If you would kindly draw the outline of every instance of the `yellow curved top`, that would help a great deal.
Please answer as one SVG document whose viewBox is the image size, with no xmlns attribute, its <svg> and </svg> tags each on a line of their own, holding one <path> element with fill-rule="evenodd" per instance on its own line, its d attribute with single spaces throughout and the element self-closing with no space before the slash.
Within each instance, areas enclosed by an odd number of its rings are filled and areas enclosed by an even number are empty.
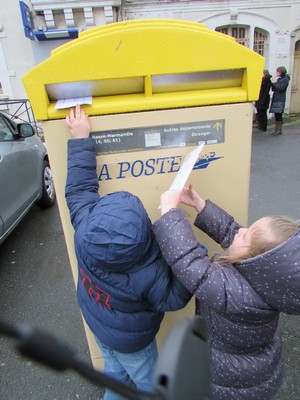
<svg viewBox="0 0 300 400">
<path fill-rule="evenodd" d="M 257 100 L 265 61 L 263 57 L 249 49 L 236 43 L 232 37 L 208 29 L 202 24 L 185 21 L 149 19 L 125 21 L 99 27 L 80 33 L 79 38 L 67 43 L 52 51 L 51 56 L 27 73 L 22 79 L 37 120 L 64 118 L 69 110 L 55 110 L 56 101 L 65 98 L 92 96 L 92 105 L 85 106 L 86 113 L 90 115 L 118 113 L 217 104 L 248 102 Z"/>
</svg>

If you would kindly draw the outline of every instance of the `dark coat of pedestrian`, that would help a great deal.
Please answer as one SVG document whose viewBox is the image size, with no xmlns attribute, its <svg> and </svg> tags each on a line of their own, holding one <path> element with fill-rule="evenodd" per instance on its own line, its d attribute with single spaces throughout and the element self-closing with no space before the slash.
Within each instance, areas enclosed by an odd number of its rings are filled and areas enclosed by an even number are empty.
<svg viewBox="0 0 300 400">
<path fill-rule="evenodd" d="M 272 135 L 278 135 L 282 134 L 282 129 L 283 119 L 282 115 L 284 111 L 286 100 L 286 92 L 290 81 L 290 77 L 287 73 L 286 68 L 282 66 L 277 68 L 276 72 L 276 76 L 271 79 L 271 86 L 273 93 L 271 103 L 270 112 L 275 114 L 275 130 Z"/>
<path fill-rule="evenodd" d="M 269 107 L 270 102 L 271 76 L 268 70 L 264 70 L 261 85 L 260 91 L 259 98 L 255 103 L 255 105 L 257 112 L 257 118 L 258 126 L 259 130 L 264 131 L 268 130 L 267 129 L 268 118 L 267 117 L 267 111 Z"/>
</svg>

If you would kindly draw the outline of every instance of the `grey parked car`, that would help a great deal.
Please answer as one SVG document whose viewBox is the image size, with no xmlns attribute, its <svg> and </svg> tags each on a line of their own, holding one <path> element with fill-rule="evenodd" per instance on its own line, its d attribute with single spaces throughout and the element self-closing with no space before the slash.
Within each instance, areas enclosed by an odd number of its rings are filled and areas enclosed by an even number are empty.
<svg viewBox="0 0 300 400">
<path fill-rule="evenodd" d="M 50 207 L 55 204 L 56 195 L 51 171 L 46 148 L 37 134 L 33 125 L 16 119 L 12 119 L 8 114 L 0 111 L 0 244 L 9 235 L 34 204 L 46 208 Z"/>
</svg>

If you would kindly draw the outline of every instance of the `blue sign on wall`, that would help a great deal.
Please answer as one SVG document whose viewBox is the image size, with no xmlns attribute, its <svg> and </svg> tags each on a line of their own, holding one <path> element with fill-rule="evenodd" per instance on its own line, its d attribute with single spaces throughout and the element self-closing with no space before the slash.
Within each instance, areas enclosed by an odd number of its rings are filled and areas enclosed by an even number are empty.
<svg viewBox="0 0 300 400">
<path fill-rule="evenodd" d="M 25 37 L 30 38 L 28 39 L 34 40 L 35 38 L 33 32 L 33 24 L 30 10 L 28 6 L 23 2 L 25 1 L 19 1 L 22 19 L 24 30 Z"/>
</svg>

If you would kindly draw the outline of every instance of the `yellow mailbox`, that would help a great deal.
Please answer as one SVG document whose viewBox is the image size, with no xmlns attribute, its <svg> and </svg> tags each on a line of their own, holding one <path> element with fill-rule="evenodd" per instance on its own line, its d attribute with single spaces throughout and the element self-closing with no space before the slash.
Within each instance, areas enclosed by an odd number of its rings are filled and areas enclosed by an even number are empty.
<svg viewBox="0 0 300 400">
<path fill-rule="evenodd" d="M 64 196 L 64 188 L 66 179 L 67 141 L 70 136 L 64 120 L 69 110 L 56 108 L 57 102 L 66 99 L 88 97 L 92 100 L 91 104 L 83 106 L 90 119 L 92 134 L 97 143 L 97 162 L 101 195 L 118 190 L 128 190 L 140 197 L 153 221 L 159 217 L 158 205 L 161 193 L 169 187 L 185 155 L 201 142 L 205 141 L 204 149 L 192 172 L 189 180 L 202 195 L 217 202 L 231 213 L 243 224 L 247 224 L 251 150 L 252 104 L 258 97 L 264 63 L 263 57 L 247 48 L 236 43 L 233 38 L 207 29 L 204 25 L 186 21 L 166 20 L 133 20 L 96 28 L 79 34 L 79 38 L 52 51 L 51 56 L 24 76 L 23 81 L 36 118 L 42 123 L 57 192 L 58 204 L 74 279 L 77 283 L 77 266 L 73 246 L 73 232 Z M 158 336 L 159 344 L 175 321 L 183 316 L 194 315 L 193 300 L 186 309 L 173 313 L 167 313 Z M 101 358 L 87 326 L 87 336 L 94 365 L 102 367 Z M 200 240 L 212 252 L 217 250 L 216 245 L 197 231 Z M 196 215 L 188 213 L 191 223 Z"/>
</svg>

